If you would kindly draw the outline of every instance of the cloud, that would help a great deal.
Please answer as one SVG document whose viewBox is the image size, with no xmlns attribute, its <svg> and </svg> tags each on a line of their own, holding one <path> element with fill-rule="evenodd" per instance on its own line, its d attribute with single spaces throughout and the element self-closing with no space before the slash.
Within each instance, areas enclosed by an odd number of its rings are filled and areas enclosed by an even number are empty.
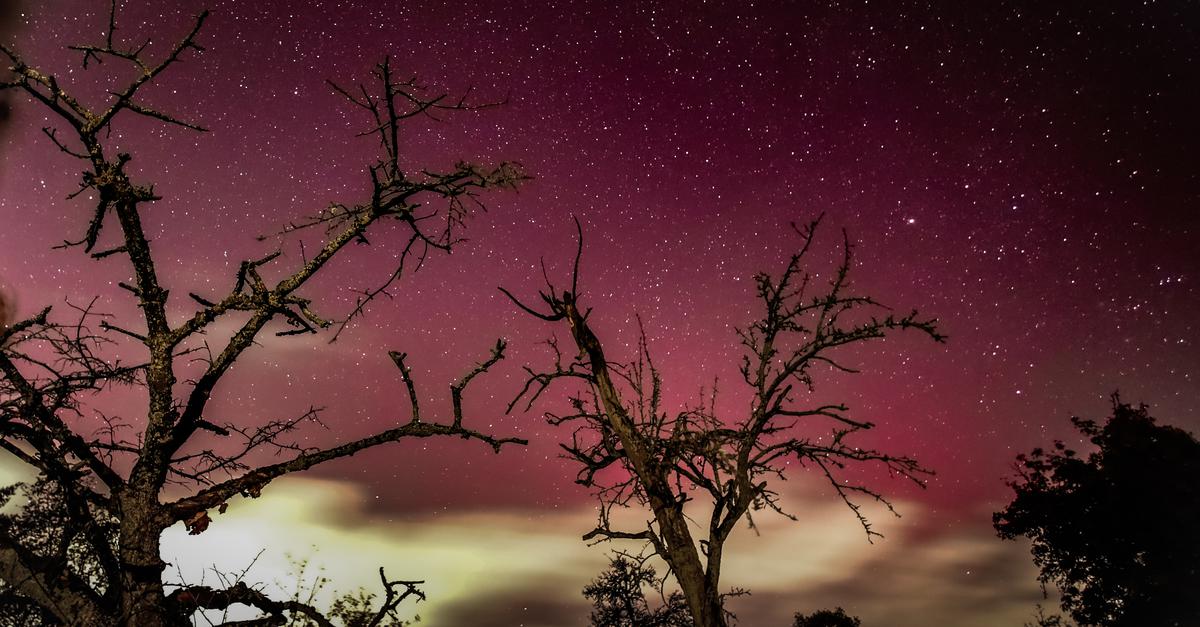
<svg viewBox="0 0 1200 627">
<path fill-rule="evenodd" d="M 367 496 L 352 483 L 308 479 L 283 479 L 271 487 L 260 500 L 236 502 L 225 515 L 216 516 L 210 529 L 198 537 L 189 537 L 177 526 L 164 536 L 164 559 L 178 565 L 183 581 L 190 583 L 213 579 L 210 571 L 205 578 L 205 565 L 229 573 L 243 570 L 263 546 L 267 548 L 251 570 L 248 579 L 264 583 L 275 594 L 290 592 L 273 582 L 290 580 L 293 574 L 286 554 L 313 560 L 341 591 L 378 587 L 377 568 L 384 565 L 390 577 L 424 580 L 428 600 L 413 608 L 430 624 L 460 624 L 448 618 L 474 614 L 480 605 L 503 604 L 487 624 L 517 625 L 506 617 L 526 613 L 538 603 L 555 607 L 553 622 L 522 623 L 552 625 L 564 611 L 586 616 L 579 590 L 606 563 L 602 551 L 590 550 L 579 540 L 580 531 L 593 519 L 591 511 L 549 512 L 478 512 L 462 514 L 426 514 L 412 520 L 368 516 L 363 509 Z"/>
<path fill-rule="evenodd" d="M 246 578 L 277 594 L 288 594 L 294 575 L 286 554 L 309 559 L 342 591 L 377 587 L 377 568 L 384 565 L 390 577 L 424 579 L 428 601 L 410 607 L 429 625 L 456 625 L 544 627 L 585 624 L 588 610 L 580 589 L 605 566 L 607 546 L 588 547 L 579 536 L 595 524 L 594 510 L 587 506 L 551 511 L 524 510 L 423 513 L 417 516 L 367 512 L 368 495 L 354 483 L 291 477 L 276 483 L 260 499 L 238 501 L 200 537 L 187 537 L 181 528 L 172 528 L 164 539 L 164 559 L 178 565 L 185 582 L 199 582 L 207 565 L 230 573 L 243 570 L 264 549 Z M 812 491 L 799 491 L 789 499 L 801 522 L 761 515 L 759 535 L 740 529 L 728 546 L 723 579 L 728 585 L 749 588 L 753 594 L 730 604 L 748 626 L 787 625 L 793 613 L 840 605 L 863 618 L 864 624 L 903 627 L 936 624 L 976 627 L 1022 624 L 1041 597 L 1024 546 L 995 539 L 984 516 L 932 535 L 926 526 L 945 524 L 916 502 L 898 503 L 906 518 L 897 521 L 872 512 L 887 539 L 870 545 L 845 507 Z M 625 524 L 637 525 L 637 517 L 630 516 Z"/>
<path fill-rule="evenodd" d="M 606 566 L 608 548 L 637 549 L 634 544 L 587 546 L 579 537 L 596 523 L 592 506 L 539 510 L 423 511 L 416 515 L 367 509 L 372 497 L 353 482 L 302 477 L 278 480 L 258 499 L 237 499 L 225 514 L 213 514 L 213 525 L 200 536 L 188 536 L 180 525 L 166 531 L 162 555 L 169 564 L 167 580 L 175 582 L 220 584 L 213 572 L 238 573 L 252 564 L 245 577 L 279 599 L 311 583 L 319 573 L 332 581 L 317 605 L 328 604 L 332 591 L 377 590 L 377 569 L 384 565 L 390 577 L 422 580 L 429 600 L 406 608 L 431 626 L 552 627 L 586 624 L 589 607 L 580 590 Z M 896 503 L 904 518 L 896 520 L 877 510 L 868 512 L 886 539 L 869 544 L 849 511 L 811 486 L 798 485 L 785 499 L 800 521 L 761 515 L 757 519 L 759 534 L 739 528 L 727 547 L 723 579 L 728 587 L 750 588 L 752 595 L 730 601 L 745 627 L 787 626 L 793 613 L 842 606 L 869 626 L 918 627 L 934 624 L 962 627 L 1016 627 L 1030 618 L 1035 604 L 1055 605 L 1042 599 L 1026 544 L 998 541 L 990 527 L 990 508 L 981 508 L 953 522 L 913 500 Z M 0 485 L 32 478 L 9 459 L 0 464 Z M 641 519 L 634 512 L 625 512 L 617 524 L 636 529 Z M 311 561 L 301 582 L 290 557 Z"/>
<path fill-rule="evenodd" d="M 292 595 L 298 584 L 291 557 L 311 560 L 300 587 L 308 586 L 319 573 L 333 582 L 316 603 L 327 604 L 333 591 L 377 590 L 377 569 L 384 565 L 390 577 L 422 580 L 429 600 L 406 608 L 430 626 L 551 627 L 586 624 L 589 607 L 580 590 L 606 566 L 608 548 L 637 549 L 629 544 L 588 547 L 579 537 L 595 524 L 595 510 L 587 505 L 558 509 L 395 512 L 369 510 L 370 494 L 354 482 L 301 477 L 278 480 L 258 499 L 236 499 L 225 514 L 213 514 L 213 525 L 200 536 L 188 536 L 180 525 L 168 530 L 162 542 L 168 581 L 219 584 L 213 572 L 237 573 L 253 563 L 245 578 L 277 597 Z M 957 523 L 913 500 L 896 503 L 904 518 L 898 520 L 878 511 L 868 512 L 886 538 L 871 545 L 843 505 L 810 486 L 797 485 L 786 500 L 799 522 L 776 516 L 758 516 L 759 535 L 740 528 L 727 546 L 723 580 L 727 586 L 749 588 L 753 595 L 730 601 L 745 627 L 787 626 L 793 613 L 842 606 L 868 626 L 921 627 L 932 624 L 960 627 L 1016 627 L 1030 618 L 1035 604 L 1055 605 L 1042 599 L 1026 544 L 996 540 L 990 526 L 990 507 L 965 513 Z M 8 459 L 0 464 L 0 485 L 31 478 Z M 618 523 L 636 529 L 641 518 L 628 511 Z"/>
<path fill-rule="evenodd" d="M 852 568 L 815 574 L 790 589 L 779 586 L 756 591 L 752 602 L 732 606 L 745 618 L 744 625 L 784 625 L 788 613 L 840 606 L 863 619 L 864 625 L 887 625 L 893 627 L 915 627 L 932 624 L 962 627 L 1019 626 L 1032 615 L 1035 604 L 1044 601 L 1035 580 L 1036 574 L 1024 545 L 997 540 L 988 525 L 968 522 L 957 528 L 945 528 L 942 533 L 919 540 L 921 523 L 894 530 L 878 546 L 856 552 L 858 559 Z"/>
</svg>

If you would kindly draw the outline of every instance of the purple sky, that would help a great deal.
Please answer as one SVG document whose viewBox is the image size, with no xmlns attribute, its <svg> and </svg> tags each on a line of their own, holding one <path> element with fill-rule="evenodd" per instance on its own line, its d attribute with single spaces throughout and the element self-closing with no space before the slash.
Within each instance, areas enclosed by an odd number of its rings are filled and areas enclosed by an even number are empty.
<svg viewBox="0 0 1200 627">
<path fill-rule="evenodd" d="M 640 312 L 666 382 L 668 403 L 678 407 L 719 376 L 730 408 L 748 398 L 736 385 L 737 340 L 732 329 L 756 315 L 749 277 L 759 270 L 777 271 L 797 242 L 787 223 L 826 214 L 820 261 L 832 261 L 842 226 L 857 243 L 856 286 L 886 303 L 939 317 L 951 342 L 887 341 L 855 356 L 864 374 L 820 379 L 814 399 L 843 401 L 881 426 L 863 441 L 917 457 L 940 473 L 922 494 L 884 484 L 923 513 L 898 543 L 936 542 L 968 528 L 985 535 L 990 514 L 1008 495 L 1002 480 L 1015 453 L 1069 434 L 1068 415 L 1103 416 L 1110 392 L 1150 404 L 1156 417 L 1192 430 L 1200 429 L 1200 288 L 1197 148 L 1200 71 L 1196 7 L 1180 0 L 1101 9 L 1090 3 L 817 3 L 395 2 L 126 2 L 120 34 L 170 42 L 202 7 L 214 12 L 199 40 L 205 47 L 148 90 L 147 102 L 212 129 L 205 135 L 138 121 L 119 126 L 111 141 L 134 155 L 133 168 L 165 197 L 144 213 L 177 316 L 190 312 L 184 293 L 224 294 L 240 261 L 270 251 L 253 237 L 336 201 L 362 200 L 374 142 L 352 137 L 368 123 L 327 88 L 325 78 L 352 85 L 384 55 L 428 84 L 510 101 L 506 107 L 412 125 L 402 142 L 409 165 L 445 166 L 457 159 L 521 161 L 535 178 L 516 193 L 498 193 L 469 224 L 470 243 L 430 261 L 331 346 L 326 337 L 272 339 L 247 356 L 220 390 L 215 419 L 254 422 L 322 405 L 329 430 L 308 434 L 317 443 L 344 440 L 406 419 L 400 384 L 386 351 L 408 351 L 430 412 L 448 414 L 444 387 L 504 336 L 511 356 L 469 393 L 473 423 L 532 439 L 529 448 L 495 455 L 461 442 L 431 442 L 373 451 L 309 474 L 357 485 L 374 517 L 402 521 L 442 513 L 517 511 L 534 517 L 591 503 L 555 450 L 566 433 L 544 425 L 537 412 L 503 416 L 503 404 L 520 387 L 522 365 L 548 362 L 537 342 L 554 330 L 516 311 L 495 288 L 531 295 L 540 283 L 539 259 L 565 281 L 574 244 L 572 215 L 583 222 L 587 242 L 581 272 L 598 331 L 618 357 L 634 339 L 633 317 Z M 78 250 L 50 250 L 85 228 L 87 204 L 62 200 L 75 187 L 79 167 L 41 137 L 42 112 L 17 101 L 0 143 L 0 279 L 27 313 L 49 303 L 100 297 L 106 310 L 132 311 L 116 283 L 129 273 L 121 261 L 88 262 Z M 83 73 L 63 45 L 98 39 L 107 2 L 64 0 L 16 7 L 12 37 L 28 59 L 97 98 L 111 73 Z M 354 250 L 307 292 L 331 314 L 348 310 L 353 293 L 386 277 L 398 240 L 382 232 L 372 246 Z M 865 586 L 848 583 L 832 597 L 851 604 Z M 1023 548 L 994 542 L 1021 564 Z M 101 401 L 133 412 L 135 398 Z M 849 513 L 830 524 L 853 527 Z"/>
</svg>

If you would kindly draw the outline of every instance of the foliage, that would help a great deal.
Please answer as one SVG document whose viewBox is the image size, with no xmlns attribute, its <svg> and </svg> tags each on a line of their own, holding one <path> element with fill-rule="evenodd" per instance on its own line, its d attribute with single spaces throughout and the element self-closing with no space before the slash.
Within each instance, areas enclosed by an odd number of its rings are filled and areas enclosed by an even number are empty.
<svg viewBox="0 0 1200 627">
<path fill-rule="evenodd" d="M 820 610 L 808 615 L 796 613 L 793 627 L 860 627 L 861 621 L 856 617 L 847 615 L 841 606 L 833 610 Z"/>
<path fill-rule="evenodd" d="M 599 577 L 584 588 L 583 593 L 593 604 L 590 620 L 591 627 L 690 627 L 693 623 L 692 616 L 681 593 L 672 591 L 658 607 L 651 607 L 645 596 L 644 588 L 662 590 L 663 580 L 658 578 L 654 569 L 646 564 L 647 558 L 618 554 L 611 561 L 609 566 Z"/>
<path fill-rule="evenodd" d="M 1017 457 L 1017 477 L 1008 483 L 1016 493 L 1013 501 L 993 518 L 999 537 L 1010 539 L 1025 535 L 1032 540 L 1032 554 L 1043 584 L 1055 584 L 1061 593 L 1061 605 L 1079 624 L 1112 627 L 1195 625 L 1200 609 L 1200 537 L 1194 532 L 1200 516 L 1200 444 L 1193 435 L 1174 427 L 1157 424 L 1145 406 L 1133 407 L 1113 396 L 1113 414 L 1103 425 L 1091 420 L 1072 418 L 1073 425 L 1096 449 L 1085 457 L 1056 440 L 1051 451 L 1039 448 Z"/>
</svg>

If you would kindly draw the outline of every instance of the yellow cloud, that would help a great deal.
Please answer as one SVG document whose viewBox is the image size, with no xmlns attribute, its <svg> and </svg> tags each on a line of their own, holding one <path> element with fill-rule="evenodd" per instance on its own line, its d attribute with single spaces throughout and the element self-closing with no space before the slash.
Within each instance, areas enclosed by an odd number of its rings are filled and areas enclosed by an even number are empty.
<svg viewBox="0 0 1200 627">
<path fill-rule="evenodd" d="M 284 479 L 271 486 L 260 499 L 236 502 L 226 514 L 215 516 L 212 526 L 200 536 L 188 536 L 180 526 L 168 530 L 163 541 L 163 558 L 179 567 L 184 582 L 199 583 L 206 568 L 222 572 L 239 572 L 247 566 L 260 549 L 265 549 L 246 579 L 263 583 L 272 594 L 290 593 L 272 583 L 293 578 L 287 552 L 320 566 L 338 590 L 378 589 L 377 567 L 384 566 L 391 578 L 424 580 L 428 600 L 412 608 L 430 624 L 442 624 L 437 619 L 446 607 L 469 599 L 511 595 L 531 587 L 548 596 L 581 599 L 580 590 L 607 563 L 602 551 L 588 548 L 579 540 L 581 531 L 595 520 L 590 510 L 555 513 L 497 512 L 427 515 L 412 519 L 390 519 L 366 514 L 362 506 L 368 497 L 355 485 L 347 482 L 306 479 Z"/>
<path fill-rule="evenodd" d="M 595 508 L 585 504 L 569 510 L 437 512 L 409 516 L 367 511 L 368 493 L 352 482 L 288 477 L 270 486 L 258 500 L 236 500 L 225 514 L 213 514 L 213 525 L 200 536 L 188 536 L 180 525 L 167 531 L 162 542 L 168 581 L 220 585 L 213 572 L 238 573 L 263 552 L 245 578 L 275 596 L 292 594 L 297 582 L 288 554 L 312 560 L 306 584 L 321 566 L 333 583 L 317 603 L 328 603 L 331 591 L 378 590 L 377 569 L 384 565 L 390 577 L 424 580 L 428 601 L 406 608 L 431 626 L 544 627 L 585 624 L 588 608 L 580 590 L 606 566 L 608 549 L 638 549 L 630 542 L 589 547 L 579 537 L 595 525 Z M 1026 545 L 996 540 L 990 528 L 990 508 L 982 506 L 952 526 L 915 500 L 897 503 L 903 520 L 878 511 L 868 512 L 886 539 L 869 545 L 850 511 L 814 486 L 796 482 L 784 501 L 800 522 L 763 514 L 756 517 L 761 535 L 739 528 L 727 548 L 723 579 L 728 587 L 748 587 L 754 595 L 730 603 L 746 626 L 787 625 L 793 612 L 840 606 L 861 617 L 865 625 L 987 627 L 1019 625 L 1030 618 L 1035 603 L 1055 604 L 1042 600 Z M 0 485 L 30 478 L 7 459 L 0 464 Z M 634 530 L 646 520 L 636 512 L 624 512 L 617 523 Z"/>
<path fill-rule="evenodd" d="M 384 565 L 391 577 L 424 580 L 428 601 L 409 608 L 430 625 L 458 625 L 469 615 L 472 624 L 553 626 L 586 622 L 587 608 L 580 589 L 606 566 L 608 548 L 637 549 L 633 543 L 587 546 L 579 537 L 595 525 L 595 509 L 585 505 L 569 511 L 480 511 L 397 517 L 368 513 L 363 506 L 369 499 L 354 483 L 291 477 L 274 484 L 261 499 L 238 501 L 200 537 L 189 537 L 177 526 L 164 537 L 164 560 L 179 564 L 186 581 L 198 582 L 203 564 L 228 572 L 241 571 L 261 549 L 265 549 L 247 579 L 268 584 L 293 579 L 286 553 L 311 558 L 341 591 L 378 588 L 377 568 Z M 760 536 L 741 528 L 728 545 L 723 578 L 727 585 L 752 589 L 753 595 L 733 602 L 745 625 L 786 625 L 791 613 L 841 605 L 863 617 L 865 624 L 887 624 L 895 627 L 940 624 L 981 627 L 1021 624 L 1037 599 L 1032 568 L 1019 545 L 999 542 L 985 525 L 951 530 L 922 539 L 915 536 L 928 512 L 917 502 L 897 503 L 905 518 L 897 521 L 881 510 L 867 512 L 888 538 L 870 545 L 851 514 L 840 502 L 799 485 L 787 501 L 801 522 L 759 514 Z M 617 524 L 633 530 L 644 524 L 636 511 L 621 513 Z M 524 606 L 535 601 L 556 606 L 537 613 Z M 265 586 L 273 595 L 291 592 L 273 584 Z"/>
</svg>

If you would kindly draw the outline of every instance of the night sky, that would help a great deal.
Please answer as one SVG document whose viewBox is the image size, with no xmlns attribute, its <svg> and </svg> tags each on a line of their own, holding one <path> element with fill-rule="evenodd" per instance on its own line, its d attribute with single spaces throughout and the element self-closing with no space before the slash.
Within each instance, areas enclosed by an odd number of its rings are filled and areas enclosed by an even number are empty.
<svg viewBox="0 0 1200 627">
<path fill-rule="evenodd" d="M 1016 625 L 1042 600 L 1025 546 L 993 539 L 989 517 L 1010 495 L 1003 482 L 1017 453 L 1070 435 L 1069 415 L 1103 418 L 1115 390 L 1170 424 L 1200 431 L 1200 171 L 1196 167 L 1200 133 L 1200 11 L 1192 2 L 1099 3 L 825 2 L 820 3 L 588 2 L 129 2 L 121 10 L 119 35 L 167 45 L 202 7 L 213 10 L 196 53 L 146 91 L 148 103 L 212 129 L 203 135 L 138 119 L 119 125 L 109 142 L 134 155 L 130 168 L 165 197 L 143 215 L 177 321 L 192 311 L 183 294 L 224 295 L 241 260 L 261 256 L 275 244 L 254 239 L 330 203 L 364 200 L 375 142 L 353 136 L 370 124 L 324 83 L 354 84 L 384 55 L 431 86 L 509 102 L 504 107 L 411 124 L 401 142 L 408 167 L 516 160 L 535 177 L 517 192 L 496 192 L 468 224 L 468 243 L 428 262 L 340 337 L 267 338 L 226 378 L 211 420 L 255 423 L 323 405 L 328 429 L 303 434 L 312 445 L 342 441 L 407 420 L 407 401 L 387 350 L 407 351 L 430 418 L 450 415 L 445 388 L 505 336 L 511 356 L 468 392 L 468 419 L 475 427 L 530 438 L 530 446 L 493 455 L 485 447 L 456 441 L 393 444 L 316 470 L 234 510 L 197 541 L 213 547 L 187 558 L 244 565 L 265 544 L 263 581 L 287 551 L 331 566 L 358 564 L 365 584 L 383 555 L 396 561 L 388 570 L 429 579 L 430 601 L 420 609 L 429 625 L 570 625 L 587 620 L 579 590 L 603 565 L 604 547 L 587 548 L 577 537 L 592 527 L 591 501 L 556 448 L 570 434 L 543 424 L 540 411 L 503 415 L 523 379 L 520 366 L 549 363 L 540 341 L 556 330 L 517 311 L 496 288 L 530 296 L 541 284 L 540 258 L 555 278 L 568 281 L 576 216 L 586 233 L 580 285 L 611 357 L 631 357 L 639 313 L 666 384 L 667 407 L 681 408 L 718 377 L 727 412 L 747 406 L 736 370 L 739 348 L 733 329 L 758 315 L 750 278 L 759 270 L 778 272 L 798 241 L 788 222 L 826 217 L 812 271 L 829 276 L 844 227 L 856 243 L 855 287 L 905 312 L 914 307 L 941 320 L 948 345 L 899 337 L 850 355 L 863 374 L 819 377 L 812 401 L 841 401 L 880 426 L 861 442 L 916 457 L 939 472 L 924 492 L 880 480 L 906 517 L 879 522 L 888 539 L 870 546 L 852 516 L 800 473 L 793 474 L 791 509 L 802 522 L 773 521 L 759 538 L 746 531 L 725 581 L 756 593 L 736 606 L 746 625 L 784 625 L 791 613 L 841 605 L 869 625 Z M 0 145 L 0 282 L 26 315 L 48 304 L 99 298 L 104 309 L 129 316 L 134 306 L 114 284 L 129 277 L 128 265 L 51 247 L 84 231 L 89 203 L 63 200 L 76 187 L 78 166 L 41 136 L 42 112 L 15 99 Z M 83 72 L 65 44 L 99 41 L 108 2 L 57 0 L 7 8 L 8 34 L 27 58 L 94 99 L 122 74 Z M 380 231 L 369 246 L 357 247 L 305 291 L 331 316 L 350 310 L 354 293 L 386 279 L 403 233 Z M 137 396 L 124 394 L 97 402 L 136 422 Z M 280 274 L 299 259 L 296 240 L 287 241 Z"/>
</svg>

